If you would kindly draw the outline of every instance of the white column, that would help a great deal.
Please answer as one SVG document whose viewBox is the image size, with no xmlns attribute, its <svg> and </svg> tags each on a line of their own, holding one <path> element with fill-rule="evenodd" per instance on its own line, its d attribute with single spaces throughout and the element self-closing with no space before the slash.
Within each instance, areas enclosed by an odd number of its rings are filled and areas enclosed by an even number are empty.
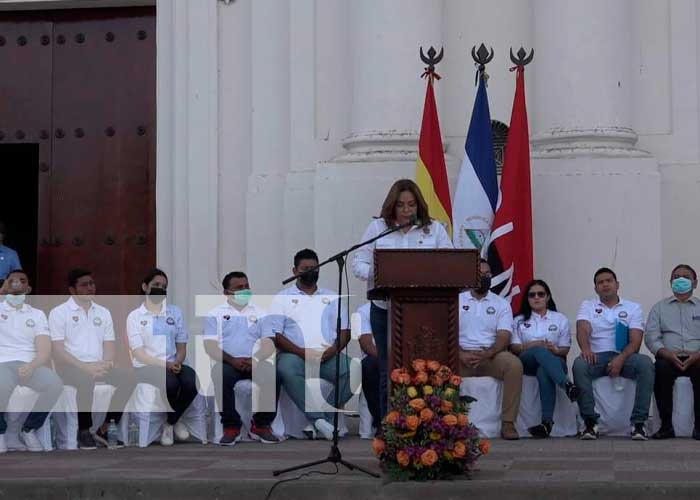
<svg viewBox="0 0 700 500">
<path fill-rule="evenodd" d="M 157 205 L 157 262 L 169 275 L 171 283 L 169 290 L 174 303 L 183 308 L 190 323 L 193 324 L 194 294 L 211 293 L 219 275 L 217 266 L 218 236 L 218 132 L 217 21 L 217 1 L 195 2 L 185 0 L 157 0 L 157 181 L 156 189 Z"/>
<path fill-rule="evenodd" d="M 642 303 L 647 310 L 661 295 L 660 176 L 656 159 L 634 147 L 638 137 L 633 128 L 633 81 L 632 54 L 636 44 L 632 22 L 635 4 L 632 0 L 581 2 L 577 0 L 534 0 L 535 54 L 533 63 L 526 67 L 526 92 L 535 94 L 534 105 L 530 110 L 532 149 L 534 235 L 537 276 L 548 281 L 554 291 L 559 308 L 572 319 L 582 299 L 593 295 L 593 273 L 601 266 L 612 267 L 619 275 L 622 296 Z M 528 75 L 537 74 L 533 85 Z"/>
<path fill-rule="evenodd" d="M 535 0 L 535 61 L 532 67 L 538 75 L 537 85 L 534 89 L 535 99 L 533 144 L 539 154 L 563 154 L 576 155 L 592 153 L 607 156 L 640 156 L 645 154 L 634 148 L 637 138 L 633 125 L 634 76 L 633 72 L 634 50 L 634 0 L 595 0 L 584 2 L 573 0 Z"/>
</svg>

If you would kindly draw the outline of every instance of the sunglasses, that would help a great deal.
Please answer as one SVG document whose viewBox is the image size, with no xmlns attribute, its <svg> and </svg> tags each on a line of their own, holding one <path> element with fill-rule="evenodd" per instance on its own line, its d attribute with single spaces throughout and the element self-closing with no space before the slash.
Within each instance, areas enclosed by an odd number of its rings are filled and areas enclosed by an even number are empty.
<svg viewBox="0 0 700 500">
<path fill-rule="evenodd" d="M 529 292 L 528 295 L 529 298 L 535 298 L 537 297 L 542 298 L 546 297 L 546 292 L 542 291 L 536 291 L 532 292 Z"/>
</svg>

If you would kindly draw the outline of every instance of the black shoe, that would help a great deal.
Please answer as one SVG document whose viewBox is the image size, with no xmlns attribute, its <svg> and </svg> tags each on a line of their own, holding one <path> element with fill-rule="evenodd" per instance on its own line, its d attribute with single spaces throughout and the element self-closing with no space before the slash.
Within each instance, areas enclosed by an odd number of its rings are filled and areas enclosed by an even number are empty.
<svg viewBox="0 0 700 500">
<path fill-rule="evenodd" d="M 97 448 L 96 442 L 92 434 L 89 430 L 85 429 L 86 430 L 80 430 L 78 434 L 78 448 L 82 450 L 93 450 Z"/>
<path fill-rule="evenodd" d="M 658 431 L 652 435 L 652 439 L 658 440 L 676 438 L 674 428 L 671 426 L 666 426 L 662 425 Z M 694 435 L 695 438 L 695 432 Z"/>
<path fill-rule="evenodd" d="M 109 445 L 107 432 L 103 432 L 100 428 L 94 435 L 94 440 L 100 445 L 106 448 L 108 448 Z M 117 439 L 117 448 L 124 448 L 125 445 L 123 441 Z"/>
<path fill-rule="evenodd" d="M 631 431 L 631 436 L 632 440 L 642 441 L 646 441 L 648 439 L 644 424 L 642 423 L 636 423 L 632 432 Z"/>
<path fill-rule="evenodd" d="M 593 420 L 589 420 L 587 419 L 585 423 L 585 430 L 581 433 L 580 438 L 582 440 L 596 440 L 598 437 L 598 430 L 596 422 Z"/>
<path fill-rule="evenodd" d="M 580 390 L 577 386 L 570 382 L 567 382 L 565 387 L 565 391 L 567 396 L 570 400 L 572 402 L 576 402 L 578 399 L 580 395 Z"/>
<path fill-rule="evenodd" d="M 695 427 L 692 434 L 692 438 L 696 440 L 700 440 L 700 429 L 696 428 Z"/>
<path fill-rule="evenodd" d="M 553 422 L 549 421 L 543 421 L 541 424 L 528 428 L 528 432 L 530 433 L 533 438 L 540 439 L 547 438 L 550 434 L 553 426 Z"/>
</svg>

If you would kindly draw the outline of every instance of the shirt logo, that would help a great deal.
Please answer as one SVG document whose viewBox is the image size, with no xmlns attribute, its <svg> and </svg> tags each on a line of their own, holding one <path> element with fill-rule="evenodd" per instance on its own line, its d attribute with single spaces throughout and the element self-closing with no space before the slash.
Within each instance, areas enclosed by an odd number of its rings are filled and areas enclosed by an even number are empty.
<svg viewBox="0 0 700 500">
<path fill-rule="evenodd" d="M 298 299 L 292 299 L 291 301 L 294 305 L 298 304 L 299 300 L 298 302 Z"/>
<path fill-rule="evenodd" d="M 492 315 L 495 314 L 496 311 L 494 307 L 490 306 L 491 307 L 488 307 L 486 311 L 488 315 Z"/>
<path fill-rule="evenodd" d="M 322 300 L 322 303 L 327 305 L 328 304 L 330 303 L 330 299 L 329 299 L 326 297 L 325 296 Z"/>
<path fill-rule="evenodd" d="M 171 326 L 175 324 L 175 320 L 171 317 L 169 317 L 166 319 L 166 323 Z"/>
<path fill-rule="evenodd" d="M 558 327 L 555 325 L 550 325 L 548 329 L 550 332 L 554 332 L 558 330 Z"/>
<path fill-rule="evenodd" d="M 628 313 L 625 311 L 621 311 L 618 315 L 618 317 L 623 319 L 628 317 Z"/>
<path fill-rule="evenodd" d="M 77 323 L 79 321 L 79 317 L 77 316 L 72 316 L 72 320 Z"/>
<path fill-rule="evenodd" d="M 464 311 L 469 311 L 470 307 L 469 305 L 464 305 L 463 308 Z"/>
<path fill-rule="evenodd" d="M 26 324 L 27 327 L 31 328 L 35 327 L 35 323 L 31 318 L 27 320 L 25 324 Z"/>
<path fill-rule="evenodd" d="M 0 316 L 2 319 L 3 320 L 7 320 L 8 318 L 8 316 L 4 314 L 0 315 Z"/>
<path fill-rule="evenodd" d="M 256 323 L 258 320 L 256 316 L 254 315 L 250 315 L 248 319 L 251 323 Z"/>
<path fill-rule="evenodd" d="M 93 319 L 93 324 L 98 327 L 102 325 L 102 321 L 101 318 L 97 317 Z"/>
<path fill-rule="evenodd" d="M 147 320 L 143 320 L 139 323 L 143 326 L 144 326 L 148 325 L 148 321 Z"/>
<path fill-rule="evenodd" d="M 231 317 L 230 315 L 224 315 L 223 318 L 224 320 L 229 321 Z"/>
<path fill-rule="evenodd" d="M 530 328 L 531 324 L 528 322 L 524 322 L 526 323 L 523 323 L 524 328 Z"/>
<path fill-rule="evenodd" d="M 596 308 L 595 310 L 596 314 L 601 314 L 602 312 L 602 308 Z"/>
</svg>

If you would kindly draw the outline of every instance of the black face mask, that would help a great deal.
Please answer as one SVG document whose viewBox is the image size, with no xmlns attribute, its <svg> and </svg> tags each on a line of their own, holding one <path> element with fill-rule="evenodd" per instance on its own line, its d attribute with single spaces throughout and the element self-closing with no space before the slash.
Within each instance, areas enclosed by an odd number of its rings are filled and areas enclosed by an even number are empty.
<svg viewBox="0 0 700 500">
<path fill-rule="evenodd" d="M 319 278 L 319 270 L 313 270 L 315 271 L 308 272 L 299 276 L 299 281 L 305 286 L 310 287 L 315 286 Z"/>
<path fill-rule="evenodd" d="M 480 279 L 479 284 L 475 291 L 480 294 L 484 294 L 488 292 L 490 290 L 491 286 L 491 277 L 487 276 L 481 276 Z"/>
<path fill-rule="evenodd" d="M 167 293 L 166 289 L 158 287 L 152 287 L 148 295 L 150 299 L 153 303 L 160 304 L 166 299 Z"/>
</svg>

